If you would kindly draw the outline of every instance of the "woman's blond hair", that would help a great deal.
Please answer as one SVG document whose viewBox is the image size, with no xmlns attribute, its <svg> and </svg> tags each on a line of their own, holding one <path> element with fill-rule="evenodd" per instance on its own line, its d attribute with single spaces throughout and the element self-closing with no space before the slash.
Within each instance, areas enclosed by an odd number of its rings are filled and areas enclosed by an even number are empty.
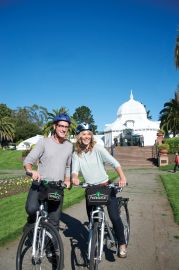
<svg viewBox="0 0 179 270">
<path fill-rule="evenodd" d="M 79 156 L 84 150 L 84 147 L 81 140 L 82 135 L 83 131 L 81 132 L 76 136 L 75 151 Z M 96 143 L 94 139 L 93 133 L 91 131 L 87 131 L 90 133 L 91 137 L 91 139 L 88 150 L 91 151 L 92 151 L 93 148 Z"/>
</svg>

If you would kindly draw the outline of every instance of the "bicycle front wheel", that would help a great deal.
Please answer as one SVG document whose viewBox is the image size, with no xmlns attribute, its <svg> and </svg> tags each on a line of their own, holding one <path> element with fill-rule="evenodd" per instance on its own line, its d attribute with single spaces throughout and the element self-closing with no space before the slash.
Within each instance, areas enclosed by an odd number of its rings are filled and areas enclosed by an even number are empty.
<svg viewBox="0 0 179 270">
<path fill-rule="evenodd" d="M 122 201 L 122 202 L 119 203 L 119 212 L 124 228 L 124 235 L 126 243 L 127 246 L 129 242 L 130 230 L 130 223 L 129 212 L 127 206 L 127 204 L 126 203 Z"/>
<path fill-rule="evenodd" d="M 99 223 L 97 222 L 95 222 L 92 231 L 91 249 L 90 253 L 89 270 L 98 270 L 98 265 L 100 261 L 99 259 L 100 251 L 100 240 Z"/>
<path fill-rule="evenodd" d="M 34 232 L 34 225 L 30 226 L 24 233 L 19 243 L 16 258 L 16 270 L 59 270 L 63 269 L 64 261 L 64 254 L 62 241 L 60 236 L 57 230 L 50 224 L 44 221 L 41 221 L 38 229 L 37 234 L 35 250 L 35 254 L 32 255 L 32 248 Z"/>
</svg>

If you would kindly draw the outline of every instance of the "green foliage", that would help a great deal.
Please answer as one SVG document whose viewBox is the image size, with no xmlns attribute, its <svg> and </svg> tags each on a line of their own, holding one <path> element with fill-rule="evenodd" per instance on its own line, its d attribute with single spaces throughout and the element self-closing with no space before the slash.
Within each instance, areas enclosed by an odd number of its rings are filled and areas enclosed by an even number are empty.
<svg viewBox="0 0 179 270">
<path fill-rule="evenodd" d="M 170 148 L 169 145 L 170 144 L 164 143 L 163 144 L 157 145 L 157 148 L 160 150 L 158 151 L 162 150 L 166 150 L 169 151 Z"/>
<path fill-rule="evenodd" d="M 174 137 L 179 133 L 179 97 L 178 99 L 179 94 L 179 90 L 178 89 L 175 93 L 175 99 L 172 99 L 164 104 L 164 108 L 160 111 L 160 119 L 161 121 L 160 126 L 168 135 L 168 133 L 172 133 Z"/>
<path fill-rule="evenodd" d="M 93 132 L 96 133 L 97 127 L 95 124 L 95 122 L 91 111 L 88 107 L 84 106 L 80 106 L 82 107 L 78 107 L 75 111 L 72 117 L 76 120 L 77 124 L 79 124 L 83 122 L 91 124 L 93 127 Z"/>
<path fill-rule="evenodd" d="M 8 108 L 6 104 L 2 104 L 1 102 L 0 107 L 0 119 L 4 117 L 11 117 L 12 115 L 12 110 L 9 108 Z"/>
<path fill-rule="evenodd" d="M 22 150 L 22 158 L 24 159 L 30 152 L 30 150 Z"/>
<path fill-rule="evenodd" d="M 18 124 L 16 125 L 15 134 L 15 141 L 25 140 L 32 137 L 38 135 L 36 134 L 40 135 L 42 134 L 42 130 L 40 130 L 38 126 L 34 123 L 26 122 L 22 122 L 24 123 Z"/>
<path fill-rule="evenodd" d="M 176 137 L 172 138 L 168 138 L 164 139 L 164 142 L 168 144 L 170 148 L 170 151 L 169 152 L 173 154 L 177 152 L 179 152 L 179 137 Z"/>
<path fill-rule="evenodd" d="M 14 141 L 16 142 L 18 141 L 27 139 L 34 136 L 38 134 L 42 134 L 42 131 L 37 124 L 31 121 L 31 117 L 28 110 L 25 108 L 20 108 L 15 111 L 14 112 L 15 133 L 15 137 Z"/>
<path fill-rule="evenodd" d="M 11 118 L 7 116 L 0 118 L 0 141 L 2 145 L 3 143 L 4 142 L 9 141 L 13 141 L 14 135 L 14 123 L 13 123 Z"/>
<path fill-rule="evenodd" d="M 175 220 L 176 223 L 179 224 L 179 195 L 178 197 L 179 191 L 179 185 L 178 176 L 173 174 L 168 174 L 166 175 L 161 175 L 161 178 L 163 183 L 168 197 L 172 208 Z"/>
<path fill-rule="evenodd" d="M 41 130 L 44 125 L 45 125 L 48 120 L 48 112 L 46 108 L 35 104 L 30 107 L 25 107 L 25 109 L 27 109 L 29 116 L 29 118 L 30 122 L 36 124 Z"/>
</svg>

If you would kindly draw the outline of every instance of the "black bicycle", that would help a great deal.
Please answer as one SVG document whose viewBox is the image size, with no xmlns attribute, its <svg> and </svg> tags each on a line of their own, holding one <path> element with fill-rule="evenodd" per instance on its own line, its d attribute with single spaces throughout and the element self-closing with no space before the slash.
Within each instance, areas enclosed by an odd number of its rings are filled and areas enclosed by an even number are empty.
<svg viewBox="0 0 179 270">
<path fill-rule="evenodd" d="M 51 183 L 47 180 L 40 180 L 40 186 L 42 187 L 43 193 L 39 191 L 39 197 L 40 205 L 39 209 L 36 213 L 36 222 L 30 226 L 25 230 L 19 243 L 16 258 L 16 270 L 46 270 L 50 269 L 55 270 L 59 270 L 63 269 L 64 265 L 64 253 L 63 244 L 59 233 L 53 225 L 48 222 L 47 199 L 44 195 L 44 186 L 47 191 L 47 186 Z M 54 192 L 48 193 L 48 196 L 51 196 L 51 199 L 58 200 L 60 199 L 61 193 L 65 187 L 61 183 L 58 190 L 57 188 Z M 32 173 L 27 175 L 32 176 Z"/>
</svg>

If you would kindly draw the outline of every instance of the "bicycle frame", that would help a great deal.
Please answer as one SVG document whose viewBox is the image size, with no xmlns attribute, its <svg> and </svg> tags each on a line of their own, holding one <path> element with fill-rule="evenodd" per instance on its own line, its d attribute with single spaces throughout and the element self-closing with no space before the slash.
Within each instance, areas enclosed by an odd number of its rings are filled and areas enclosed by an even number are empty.
<svg viewBox="0 0 179 270">
<path fill-rule="evenodd" d="M 90 259 L 91 247 L 92 234 L 93 230 L 93 226 L 96 221 L 99 222 L 100 226 L 99 230 L 100 232 L 100 246 L 99 261 L 103 260 L 102 259 L 103 250 L 105 233 L 105 228 L 106 228 L 109 235 L 110 240 L 112 244 L 115 244 L 115 240 L 110 228 L 109 224 L 107 220 L 107 218 L 105 214 L 103 206 L 97 206 L 96 205 L 95 210 L 94 209 L 91 213 L 89 228 L 89 236 L 88 253 L 88 259 Z M 116 251 L 117 253 L 117 248 Z"/>
<path fill-rule="evenodd" d="M 39 208 L 39 211 L 36 212 L 36 220 L 34 230 L 33 240 L 32 249 L 32 258 L 36 258 L 36 245 L 37 237 L 37 233 L 41 219 L 47 218 L 47 214 L 48 216 L 46 209 L 45 211 L 45 207 L 43 203 L 42 202 Z M 43 257 L 44 245 L 45 239 L 45 235 L 46 231 L 47 230 L 43 229 L 42 241 L 41 252 L 40 257 Z"/>
</svg>

